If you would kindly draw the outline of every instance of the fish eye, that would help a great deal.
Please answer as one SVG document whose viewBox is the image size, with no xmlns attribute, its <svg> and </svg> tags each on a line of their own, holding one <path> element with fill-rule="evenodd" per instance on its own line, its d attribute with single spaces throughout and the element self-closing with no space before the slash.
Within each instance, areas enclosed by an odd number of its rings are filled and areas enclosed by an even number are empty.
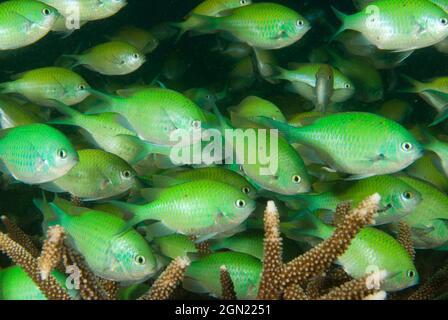
<svg viewBox="0 0 448 320">
<path fill-rule="evenodd" d="M 415 273 L 413 270 L 408 270 L 407 272 L 407 276 L 410 278 L 414 278 L 416 274 Z"/>
<path fill-rule="evenodd" d="M 448 19 L 446 18 L 442 18 L 439 20 L 442 25 L 447 25 L 448 23 Z"/>
<path fill-rule="evenodd" d="M 145 264 L 146 260 L 144 256 L 139 255 L 135 257 L 135 261 L 138 265 L 142 265 Z"/>
<path fill-rule="evenodd" d="M 413 194 L 410 192 L 404 192 L 402 195 L 404 199 L 409 200 L 413 198 Z"/>
<path fill-rule="evenodd" d="M 246 202 L 243 200 L 240 199 L 236 201 L 235 204 L 237 208 L 244 208 L 246 206 Z"/>
<path fill-rule="evenodd" d="M 295 176 L 292 176 L 292 182 L 298 184 L 300 183 L 302 179 L 301 180 L 301 176 L 297 175 L 293 175 Z"/>
<path fill-rule="evenodd" d="M 87 88 L 86 87 L 84 84 L 79 84 L 78 89 L 78 90 L 83 91 Z"/>
<path fill-rule="evenodd" d="M 240 0 L 240 5 L 245 5 L 249 2 L 247 0 Z"/>
<path fill-rule="evenodd" d="M 68 155 L 66 150 L 64 149 L 59 149 L 57 152 L 58 157 L 62 159 L 66 159 Z"/>
<path fill-rule="evenodd" d="M 45 16 L 49 16 L 51 14 L 51 10 L 47 8 L 45 8 L 42 10 L 42 14 Z"/>
<path fill-rule="evenodd" d="M 131 178 L 132 174 L 129 170 L 125 170 L 121 172 L 122 177 L 126 179 L 127 179 Z"/>
<path fill-rule="evenodd" d="M 298 20 L 296 23 L 296 25 L 299 27 L 301 27 L 306 23 L 302 20 Z"/>
<path fill-rule="evenodd" d="M 351 85 L 347 83 L 346 85 L 345 83 L 345 88 L 347 89 L 351 88 Z"/>
<path fill-rule="evenodd" d="M 133 55 L 134 60 L 135 59 L 139 59 L 140 57 L 140 55 L 136 53 L 134 54 Z"/>
<path fill-rule="evenodd" d="M 244 187 L 243 186 L 242 191 L 244 194 L 249 194 L 250 192 L 250 188 L 248 187 Z"/>
<path fill-rule="evenodd" d="M 412 144 L 408 142 L 404 142 L 403 144 L 402 142 L 401 148 L 405 151 L 409 151 L 413 149 L 413 145 Z"/>
<path fill-rule="evenodd" d="M 193 120 L 195 121 L 192 121 L 192 127 L 195 129 L 200 129 L 201 127 L 201 121 L 197 120 Z"/>
</svg>

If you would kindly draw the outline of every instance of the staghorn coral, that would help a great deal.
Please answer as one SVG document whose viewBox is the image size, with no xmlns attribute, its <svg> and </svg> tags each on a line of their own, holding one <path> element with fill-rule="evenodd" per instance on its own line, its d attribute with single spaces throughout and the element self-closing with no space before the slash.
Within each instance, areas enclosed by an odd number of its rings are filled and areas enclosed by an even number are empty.
<svg viewBox="0 0 448 320">
<path fill-rule="evenodd" d="M 100 278 L 98 278 L 99 284 L 104 290 L 105 292 L 108 296 L 110 300 L 114 300 L 116 299 L 119 288 L 119 283 L 114 281 Z"/>
<path fill-rule="evenodd" d="M 41 253 L 37 261 L 39 269 L 41 273 L 41 277 L 43 280 L 47 279 L 51 271 L 57 267 L 61 260 L 62 248 L 65 237 L 65 233 L 62 227 L 58 225 L 49 228 L 47 232 L 48 237 L 45 242 Z"/>
<path fill-rule="evenodd" d="M 264 217 L 265 234 L 264 243 L 263 266 L 259 290 L 257 298 L 261 300 L 268 300 L 277 299 L 280 297 L 279 276 L 283 268 L 282 253 L 282 240 L 279 229 L 280 220 L 278 210 L 273 201 L 268 201 Z"/>
<path fill-rule="evenodd" d="M 206 255 L 208 255 L 213 252 L 212 251 L 210 247 L 210 242 L 207 241 L 197 242 L 197 237 L 195 236 L 189 236 L 190 240 L 193 241 L 196 248 L 199 254 L 204 256 Z"/>
<path fill-rule="evenodd" d="M 352 240 L 363 227 L 374 222 L 374 216 L 377 211 L 380 198 L 379 194 L 374 194 L 360 203 L 358 207 L 349 214 L 345 215 L 345 219 L 338 224 L 332 236 L 313 248 L 309 251 L 286 264 L 279 276 L 280 286 L 279 291 L 282 292 L 289 286 L 293 284 L 300 284 L 312 278 L 321 274 L 330 267 L 335 260 L 347 250 Z"/>
<path fill-rule="evenodd" d="M 415 251 L 412 239 L 411 229 L 407 223 L 403 221 L 399 221 L 399 229 L 397 239 L 400 243 L 406 250 L 410 256 L 414 261 L 415 258 Z"/>
<path fill-rule="evenodd" d="M 227 300 L 237 300 L 236 292 L 235 291 L 233 282 L 227 269 L 226 266 L 221 266 L 220 271 L 220 279 L 222 290 L 222 299 Z"/>
<path fill-rule="evenodd" d="M 430 279 L 429 279 L 415 291 L 406 299 L 411 300 L 429 300 L 437 298 L 439 295 L 444 294 L 444 291 L 448 290 L 448 265 L 437 271 Z"/>
<path fill-rule="evenodd" d="M 324 295 L 319 297 L 318 300 L 361 300 L 367 298 L 371 298 L 380 292 L 380 285 L 383 280 L 387 277 L 387 272 L 383 271 L 378 271 L 364 277 L 347 282 L 338 287 L 334 288 L 328 293 Z"/>
<path fill-rule="evenodd" d="M 82 299 L 87 300 L 107 300 L 111 299 L 101 285 L 99 278 L 88 268 L 82 255 L 69 246 L 68 246 L 66 240 L 62 248 L 62 259 L 67 273 L 71 274 L 73 278 L 75 288 L 79 290 Z"/>
<path fill-rule="evenodd" d="M 286 288 L 283 294 L 283 298 L 286 300 L 310 300 L 309 296 L 307 295 L 301 286 L 297 284 L 293 284 Z"/>
<path fill-rule="evenodd" d="M 339 204 L 338 205 L 336 208 L 334 217 L 333 221 L 333 225 L 336 225 L 343 221 L 345 218 L 345 216 L 349 214 L 352 208 L 352 206 L 351 202 L 346 201 Z"/>
<path fill-rule="evenodd" d="M 6 216 L 4 214 L 1 218 L 2 222 L 6 228 L 9 238 L 13 240 L 19 244 L 33 256 L 33 257 L 37 258 L 40 254 L 40 252 L 33 242 L 29 236 L 25 233 L 14 223 Z"/>
<path fill-rule="evenodd" d="M 186 257 L 178 257 L 172 261 L 165 270 L 154 283 L 151 288 L 146 294 L 139 298 L 139 300 L 164 300 L 169 299 L 174 291 L 178 286 L 182 280 L 185 274 L 186 270 L 190 263 L 190 260 Z"/>
<path fill-rule="evenodd" d="M 36 258 L 31 255 L 26 249 L 3 233 L 0 233 L 0 250 L 11 258 L 15 264 L 19 265 L 30 277 L 36 284 L 43 294 L 50 300 L 69 300 L 71 299 L 67 292 L 50 273 L 46 279 L 42 279 L 40 269 Z"/>
</svg>

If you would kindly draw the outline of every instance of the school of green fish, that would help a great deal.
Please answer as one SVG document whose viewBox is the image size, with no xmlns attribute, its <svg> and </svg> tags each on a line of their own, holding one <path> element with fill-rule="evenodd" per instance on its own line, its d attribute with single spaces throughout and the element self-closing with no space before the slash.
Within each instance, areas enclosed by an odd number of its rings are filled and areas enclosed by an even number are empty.
<svg viewBox="0 0 448 320">
<path fill-rule="evenodd" d="M 392 294 L 421 284 L 435 269 L 448 263 L 448 95 L 448 0 L 390 0 L 300 1 L 212 0 L 194 1 L 184 6 L 191 8 L 153 25 L 141 25 L 132 20 L 102 34 L 95 27 L 118 20 L 139 0 L 0 0 L 0 203 L 0 212 L 41 237 L 51 225 L 62 225 L 69 240 L 97 276 L 120 283 L 122 290 L 136 290 L 147 281 L 156 278 L 175 257 L 186 256 L 191 260 L 182 287 L 195 297 L 221 297 L 220 268 L 225 265 L 232 279 L 238 299 L 256 299 L 261 276 L 263 252 L 262 212 L 268 200 L 274 200 L 280 208 L 285 257 L 291 258 L 333 235 L 335 211 L 338 204 L 349 201 L 355 206 L 376 192 L 381 198 L 375 223 L 363 228 L 337 263 L 350 276 L 358 280 L 376 268 L 388 274 L 380 289 Z M 2 262 L 0 273 L 0 300 L 42 300 L 46 298 L 21 267 Z M 33 65 L 19 63 L 21 56 L 32 56 L 35 49 L 55 38 L 58 47 L 47 51 L 53 62 L 35 60 Z M 416 257 L 412 258 L 396 237 L 400 221 L 409 226 Z M 212 254 L 198 255 L 197 243 L 208 241 Z M 86 29 L 96 37 L 76 42 Z M 213 159 L 192 160 L 198 152 L 203 156 L 207 150 Z M 52 273 L 62 285 L 66 277 L 57 270 Z M 235 138 L 226 133 L 238 132 Z"/>
</svg>

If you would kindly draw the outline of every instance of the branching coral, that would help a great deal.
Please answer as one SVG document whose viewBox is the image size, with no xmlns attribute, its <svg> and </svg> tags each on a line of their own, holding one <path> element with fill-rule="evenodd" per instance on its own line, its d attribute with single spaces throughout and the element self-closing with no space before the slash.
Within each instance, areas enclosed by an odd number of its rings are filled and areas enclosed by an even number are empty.
<svg viewBox="0 0 448 320">
<path fill-rule="evenodd" d="M 154 283 L 148 293 L 141 297 L 139 300 L 164 300 L 169 299 L 174 291 L 178 286 L 184 277 L 186 270 L 190 263 L 190 260 L 186 257 L 177 257 L 177 258 L 170 263 L 170 264 Z"/>
<path fill-rule="evenodd" d="M 411 230 L 409 226 L 406 222 L 400 220 L 399 224 L 399 228 L 398 235 L 397 239 L 400 243 L 406 250 L 412 259 L 416 258 L 415 257 L 415 251 L 412 239 L 412 235 Z"/>
<path fill-rule="evenodd" d="M 15 264 L 21 266 L 22 268 L 36 284 L 44 295 L 51 300 L 70 300 L 70 297 L 67 292 L 50 273 L 46 279 L 42 279 L 40 269 L 38 265 L 37 259 L 33 256 L 19 244 L 4 234 L 0 232 L 0 250 L 11 258 Z"/>
<path fill-rule="evenodd" d="M 284 289 L 293 284 L 301 284 L 315 276 L 319 275 L 329 268 L 332 263 L 341 255 L 345 252 L 350 245 L 352 240 L 363 227 L 374 222 L 374 216 L 377 212 L 380 196 L 375 194 L 362 201 L 357 208 L 345 216 L 345 219 L 338 224 L 332 236 L 313 248 L 309 251 L 286 264 L 279 277 L 280 283 L 280 291 L 284 291 Z"/>
<path fill-rule="evenodd" d="M 367 298 L 371 299 L 375 295 L 380 291 L 380 285 L 388 275 L 385 271 L 379 271 L 368 275 L 367 275 L 359 279 L 355 279 L 351 281 L 345 283 L 338 287 L 334 288 L 328 293 L 324 295 L 319 297 L 318 300 L 361 300 Z"/>
<path fill-rule="evenodd" d="M 377 193 L 361 202 L 355 210 L 350 211 L 350 206 L 347 202 L 337 207 L 338 214 L 341 218 L 332 236 L 309 251 L 286 264 L 282 260 L 282 241 L 279 228 L 280 221 L 278 210 L 272 201 L 268 202 L 264 217 L 265 231 L 263 266 L 258 299 L 277 299 L 283 297 L 290 300 L 296 297 L 309 299 L 311 297 L 300 287 L 313 278 L 319 279 L 337 258 L 345 252 L 358 232 L 366 225 L 374 223 L 374 217 L 377 211 L 380 197 Z M 369 294 L 364 288 L 353 287 L 357 282 L 345 284 L 350 288 L 359 289 L 358 295 L 363 297 Z M 314 293 L 310 286 L 312 296 L 320 295 L 320 288 L 315 288 Z M 344 290 L 344 286 L 339 290 Z"/>
<path fill-rule="evenodd" d="M 48 237 L 45 242 L 41 253 L 38 259 L 38 266 L 41 272 L 41 277 L 43 280 L 47 279 L 52 270 L 57 267 L 61 260 L 61 256 L 63 243 L 65 238 L 65 234 L 63 228 L 57 225 L 49 228 L 47 232 Z"/>
<path fill-rule="evenodd" d="M 448 290 L 448 266 L 446 266 L 437 272 L 421 286 L 408 297 L 408 300 L 428 300 L 436 298 L 440 295 L 444 293 L 444 291 Z"/>
<path fill-rule="evenodd" d="M 65 241 L 62 250 L 62 255 L 63 263 L 66 269 L 66 273 L 72 274 L 73 286 L 80 291 L 81 298 L 85 300 L 109 300 L 110 298 L 101 285 L 99 279 L 88 267 L 82 255 L 69 246 Z"/>
<path fill-rule="evenodd" d="M 40 252 L 33 242 L 29 236 L 25 233 L 14 223 L 6 216 L 2 215 L 1 218 L 2 222 L 5 226 L 9 237 L 11 239 L 20 245 L 26 250 L 34 257 L 37 258 L 40 254 Z"/>
<path fill-rule="evenodd" d="M 227 266 L 221 266 L 220 271 L 220 281 L 222 289 L 222 299 L 227 300 L 236 300 L 237 296 L 234 288 L 234 284 L 228 271 L 226 267 Z"/>
<path fill-rule="evenodd" d="M 278 211 L 273 201 L 268 201 L 264 216 L 265 234 L 264 243 L 263 266 L 262 275 L 257 298 L 261 300 L 267 300 L 278 299 L 281 293 L 279 285 L 279 275 L 282 271 L 283 267 L 282 254 L 282 240 L 279 228 L 280 220 Z"/>
</svg>

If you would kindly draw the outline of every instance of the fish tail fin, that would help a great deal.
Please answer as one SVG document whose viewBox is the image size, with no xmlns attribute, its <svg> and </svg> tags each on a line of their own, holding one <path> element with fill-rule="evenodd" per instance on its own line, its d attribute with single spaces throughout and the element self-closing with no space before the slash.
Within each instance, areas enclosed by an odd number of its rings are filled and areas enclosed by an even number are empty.
<svg viewBox="0 0 448 320">
<path fill-rule="evenodd" d="M 34 198 L 33 201 L 34 204 L 44 216 L 43 224 L 42 226 L 45 231 L 49 226 L 57 224 L 60 220 L 64 213 L 58 208 L 60 210 L 55 210 L 53 206 L 54 204 L 48 202 L 45 196 L 44 192 L 42 192 L 43 197 L 42 199 L 38 198 Z"/>
<path fill-rule="evenodd" d="M 188 19 L 182 22 L 178 23 L 171 23 L 170 25 L 175 28 L 179 29 L 179 33 L 175 41 L 175 44 L 178 43 L 184 34 L 192 30 L 199 28 L 202 30 L 211 28 L 211 22 L 213 21 L 212 17 L 205 16 L 196 14 L 192 14 Z"/>
<path fill-rule="evenodd" d="M 304 213 L 298 217 L 298 219 L 289 222 L 281 223 L 281 231 L 289 238 L 295 240 L 302 240 L 307 237 L 312 237 L 324 240 L 330 237 L 333 233 L 334 227 L 327 225 L 319 219 L 316 215 L 309 213 Z"/>
<path fill-rule="evenodd" d="M 435 118 L 431 124 L 430 123 L 429 127 L 435 126 L 446 120 L 448 117 L 448 104 L 446 105 L 445 105 Z"/>
<path fill-rule="evenodd" d="M 410 86 L 398 90 L 398 92 L 407 93 L 419 93 L 423 90 L 422 85 L 422 83 L 404 74 L 400 74 L 400 77 L 407 82 Z"/>
<path fill-rule="evenodd" d="M 341 26 L 338 30 L 332 37 L 330 41 L 331 42 L 337 38 L 342 32 L 348 29 L 350 29 L 349 22 L 349 15 L 346 14 L 342 12 L 335 8 L 336 7 L 331 6 L 332 9 L 337 18 L 341 21 L 342 25 Z"/>
<path fill-rule="evenodd" d="M 256 116 L 257 123 L 258 123 L 270 128 L 277 129 L 282 136 L 284 136 L 287 141 L 291 143 L 298 142 L 302 140 L 301 129 L 279 121 L 277 121 L 267 117 L 258 116 L 257 118 Z"/>
<path fill-rule="evenodd" d="M 146 211 L 143 206 L 127 203 L 119 201 L 110 201 L 111 204 L 123 210 L 126 214 L 125 218 L 126 222 L 126 225 L 124 226 L 122 231 L 128 230 L 129 229 L 135 225 L 145 220 L 147 220 L 151 219 L 146 213 Z M 145 216 L 143 216 L 143 213 L 145 213 Z"/>
<path fill-rule="evenodd" d="M 86 114 L 95 114 L 109 112 L 113 112 L 117 109 L 121 109 L 121 107 L 116 108 L 116 106 L 120 101 L 125 99 L 125 98 L 104 93 L 91 88 L 89 88 L 85 90 L 87 91 L 97 98 L 103 101 L 105 103 L 103 104 L 99 104 L 94 106 L 87 111 Z"/>
<path fill-rule="evenodd" d="M 12 90 L 11 85 L 14 82 L 3 82 L 5 83 L 0 83 L 0 93 L 3 94 L 7 93 L 11 93 L 13 92 L 13 88 Z"/>
</svg>

